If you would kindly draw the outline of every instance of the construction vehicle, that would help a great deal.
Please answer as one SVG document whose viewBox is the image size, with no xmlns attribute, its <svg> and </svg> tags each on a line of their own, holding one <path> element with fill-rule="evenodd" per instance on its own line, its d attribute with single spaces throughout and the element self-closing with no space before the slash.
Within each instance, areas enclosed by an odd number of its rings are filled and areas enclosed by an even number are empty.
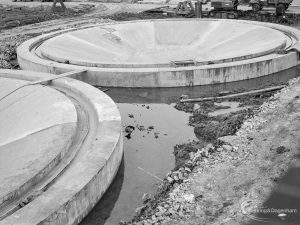
<svg viewBox="0 0 300 225">
<path fill-rule="evenodd" d="M 249 4 L 252 8 L 253 12 L 257 12 L 263 9 L 263 7 L 275 7 L 277 13 L 279 12 L 283 13 L 284 11 L 288 9 L 291 4 L 293 0 L 250 0 Z"/>
<path fill-rule="evenodd" d="M 209 11 L 208 16 L 208 17 L 217 18 L 222 18 L 235 19 L 239 17 L 242 13 L 243 12 L 237 9 L 237 8 L 239 4 L 239 0 L 210 0 L 211 4 L 211 6 L 213 9 Z M 195 3 L 195 8 L 191 0 L 184 0 L 186 1 L 179 2 L 175 10 L 175 14 L 177 15 L 181 15 L 187 17 L 192 17 L 196 15 L 197 14 L 197 10 L 196 8 L 200 5 Z M 199 0 L 198 3 L 205 4 L 207 3 L 207 0 Z"/>
<path fill-rule="evenodd" d="M 193 5 L 191 1 L 192 0 L 186 0 L 182 2 L 179 2 L 175 10 L 175 13 L 176 15 L 180 15 L 184 16 L 189 17 L 189 15 L 193 15 L 195 10 Z"/>
<path fill-rule="evenodd" d="M 218 18 L 235 19 L 239 17 L 242 13 L 242 11 L 239 11 L 237 8 L 239 4 L 239 1 L 237 0 L 211 0 L 211 7 L 213 8 L 209 13 L 208 15 L 209 17 Z"/>
</svg>

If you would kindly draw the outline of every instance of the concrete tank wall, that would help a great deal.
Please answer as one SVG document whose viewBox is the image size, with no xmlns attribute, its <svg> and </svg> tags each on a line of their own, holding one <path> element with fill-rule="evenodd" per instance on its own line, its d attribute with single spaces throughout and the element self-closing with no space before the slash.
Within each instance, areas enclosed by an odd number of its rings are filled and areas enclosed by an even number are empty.
<svg viewBox="0 0 300 225">
<path fill-rule="evenodd" d="M 249 59 L 238 60 L 231 62 L 214 62 L 208 65 L 178 66 L 173 65 L 158 67 L 154 64 L 153 67 L 146 67 L 132 68 L 131 66 L 111 68 L 82 66 L 56 62 L 38 56 L 34 49 L 44 41 L 48 39 L 59 35 L 77 30 L 75 29 L 65 31 L 61 31 L 34 38 L 22 44 L 17 50 L 19 63 L 22 69 L 58 74 L 79 69 L 87 69 L 88 71 L 83 75 L 74 77 L 90 84 L 102 86 L 127 87 L 175 87 L 182 86 L 205 85 L 230 82 L 255 78 L 286 70 L 299 64 L 297 52 L 292 51 L 293 46 L 297 46 L 300 35 L 300 32 L 296 29 L 281 25 L 248 21 L 226 20 L 222 20 L 221 23 L 230 23 L 233 27 L 236 23 L 254 26 L 265 27 L 273 29 L 287 35 L 287 39 L 291 38 L 290 44 L 286 46 L 284 53 L 271 52 L 265 55 L 256 57 L 255 55 Z M 207 19 L 203 20 L 195 19 L 186 19 L 185 21 L 221 21 Z M 164 24 L 170 21 L 174 24 L 174 21 L 183 21 L 182 19 L 177 19 L 173 20 L 164 20 Z M 129 24 L 138 23 L 142 21 L 132 21 L 119 24 Z M 94 27 L 101 26 L 109 27 L 108 23 L 104 25 L 97 25 Z M 263 37 L 267 39 L 272 37 Z"/>
<path fill-rule="evenodd" d="M 59 175 L 53 184 L 26 205 L 7 217 L 0 221 L 0 225 L 15 224 L 77 224 L 83 219 L 99 200 L 111 183 L 117 171 L 123 156 L 123 147 L 121 127 L 121 120 L 119 112 L 115 104 L 107 95 L 95 88 L 87 84 L 68 78 L 62 78 L 51 82 L 50 87 L 60 91 L 77 100 L 87 113 L 89 124 L 89 133 L 82 145 L 82 148 L 73 161 L 63 173 Z M 47 77 L 50 78 L 54 75 L 37 73 L 25 71 L 17 71 L 5 70 L 0 72 L 0 76 L 31 81 Z"/>
</svg>

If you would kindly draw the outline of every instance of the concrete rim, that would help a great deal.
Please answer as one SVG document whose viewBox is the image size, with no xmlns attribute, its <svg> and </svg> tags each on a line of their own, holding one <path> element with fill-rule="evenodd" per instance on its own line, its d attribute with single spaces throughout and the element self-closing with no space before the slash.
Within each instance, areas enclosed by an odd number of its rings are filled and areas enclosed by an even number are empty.
<svg viewBox="0 0 300 225">
<path fill-rule="evenodd" d="M 280 54 L 274 53 L 254 58 L 230 62 L 222 62 L 213 64 L 203 65 L 182 66 L 178 65 L 166 67 L 142 68 L 105 68 L 82 66 L 67 64 L 46 60 L 38 56 L 35 51 L 35 48 L 48 39 L 64 33 L 98 26 L 106 26 L 112 24 L 121 24 L 119 23 L 108 23 L 77 28 L 46 34 L 29 40 L 20 45 L 17 51 L 19 63 L 22 69 L 58 74 L 78 69 L 87 69 L 88 71 L 85 75 L 75 77 L 78 79 L 94 85 L 120 87 L 168 87 L 206 85 L 217 83 L 223 83 L 254 78 L 271 74 L 299 65 L 297 53 L 293 51 L 299 49 L 299 43 L 300 31 L 296 29 L 281 25 L 261 22 L 232 20 L 221 20 L 227 23 L 234 23 L 249 24 L 266 27 L 280 31 L 293 39 L 290 46 L 286 48 L 287 54 Z M 193 21 L 202 19 L 166 19 L 165 21 Z M 134 21 L 121 22 L 122 24 L 140 22 Z M 205 21 L 219 21 L 216 19 L 205 19 Z M 147 20 L 151 22 L 157 20 Z"/>
<path fill-rule="evenodd" d="M 75 146 L 70 144 L 75 144 L 75 138 L 79 140 L 84 137 L 86 132 L 79 127 L 77 111 L 73 102 L 62 93 L 50 87 L 41 85 L 25 85 L 29 82 L 18 79 L 3 78 L 0 73 L 1 98 L 0 105 L 0 123 L 1 129 L 0 133 L 1 145 L 0 155 L 1 163 L 1 172 L 0 179 L 2 184 L 0 190 L 0 221 L 3 216 L 3 208 L 16 199 L 21 197 L 22 194 L 27 192 L 35 185 L 41 182 L 47 174 L 56 169 L 58 165 L 76 150 Z M 54 129 L 55 132 L 48 132 Z"/>
<path fill-rule="evenodd" d="M 117 171 L 122 159 L 123 153 L 121 123 L 120 113 L 112 99 L 104 93 L 89 85 L 69 78 L 62 78 L 50 82 L 49 86 L 64 93 L 70 97 L 76 99 L 87 114 L 89 126 L 89 134 L 83 142 L 81 148 L 74 159 L 63 171 L 51 178 L 49 185 L 44 188 L 41 186 L 35 186 L 36 190 L 41 188 L 42 191 L 30 201 L 24 207 L 20 208 L 0 221 L 0 224 L 40 224 L 44 223 L 55 224 L 77 224 L 82 220 L 99 200 L 112 181 Z M 32 81 L 47 77 L 51 78 L 53 75 L 24 71 L 0 70 L 0 76 L 15 79 L 19 79 Z M 23 196 L 20 200 L 25 200 Z"/>
<path fill-rule="evenodd" d="M 270 54 L 285 48 L 290 45 L 292 41 L 290 37 L 277 30 L 266 27 L 249 24 L 234 23 L 234 25 L 221 20 L 216 21 L 198 20 L 147 20 L 133 23 L 121 23 L 105 25 L 64 33 L 44 41 L 36 50 L 39 56 L 50 61 L 82 66 L 108 68 L 143 68 L 170 67 L 172 62 L 192 60 L 197 65 L 217 64 L 227 62 L 238 61 L 253 58 Z M 272 39 L 266 37 L 272 36 Z"/>
</svg>

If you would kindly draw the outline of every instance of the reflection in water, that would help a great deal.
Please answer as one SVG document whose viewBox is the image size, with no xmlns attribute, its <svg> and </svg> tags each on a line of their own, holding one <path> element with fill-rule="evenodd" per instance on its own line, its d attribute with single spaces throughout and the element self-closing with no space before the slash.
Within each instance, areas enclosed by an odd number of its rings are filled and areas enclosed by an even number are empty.
<svg viewBox="0 0 300 225">
<path fill-rule="evenodd" d="M 121 113 L 124 136 L 127 135 L 125 129 L 132 132 L 129 139 L 124 137 L 124 166 L 125 170 L 122 173 L 122 182 L 115 182 L 108 190 L 105 196 L 98 204 L 91 214 L 87 216 L 81 225 L 92 225 L 97 224 L 114 225 L 118 224 L 121 220 L 129 220 L 134 214 L 136 208 L 142 206 L 142 197 L 144 193 L 148 193 L 153 194 L 161 180 L 168 172 L 174 168 L 175 161 L 173 153 L 173 149 L 176 144 L 181 144 L 186 142 L 190 139 L 195 139 L 193 128 L 187 125 L 190 114 L 176 110 L 173 105 L 161 104 L 126 104 L 122 103 L 117 105 Z M 120 175 L 115 179 L 120 180 Z"/>
<path fill-rule="evenodd" d="M 124 160 L 124 156 L 123 158 L 118 171 L 115 178 L 109 188 L 106 192 L 102 197 L 101 200 L 101 204 L 97 204 L 89 214 L 81 223 L 81 225 L 103 225 L 107 219 L 111 216 L 111 212 L 114 207 L 115 204 L 118 199 L 123 183 L 124 179 L 124 171 L 125 167 Z"/>
<path fill-rule="evenodd" d="M 290 79 L 296 77 L 300 72 L 300 66 L 298 66 L 278 73 L 258 78 L 234 82 L 222 84 L 206 85 L 202 86 L 186 87 L 160 88 L 111 88 L 107 93 L 113 100 L 117 102 L 132 103 L 169 103 L 176 102 L 181 95 L 185 94 L 192 98 L 208 96 L 215 96 L 217 93 L 227 91 L 241 92 L 253 89 L 258 89 L 273 85 L 280 85 L 286 83 Z"/>
</svg>

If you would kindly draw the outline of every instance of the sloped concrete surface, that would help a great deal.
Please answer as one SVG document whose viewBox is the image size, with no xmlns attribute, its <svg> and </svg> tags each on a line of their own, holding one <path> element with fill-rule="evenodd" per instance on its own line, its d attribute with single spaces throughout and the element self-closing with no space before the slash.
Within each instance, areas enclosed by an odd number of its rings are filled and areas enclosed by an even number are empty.
<svg viewBox="0 0 300 225">
<path fill-rule="evenodd" d="M 0 75 L 0 81 L 2 101 L 0 101 L 0 123 L 4 124 L 0 133 L 0 139 L 4 144 L 0 146 L 1 169 L 0 180 L 8 185 L 1 186 L 0 192 L 1 196 L 10 191 L 13 195 L 4 197 L 0 203 L 0 224 L 77 224 L 88 213 L 101 197 L 110 184 L 116 173 L 123 155 L 120 114 L 115 104 L 107 95 L 88 85 L 78 81 L 67 78 L 57 79 L 46 86 L 38 85 L 21 86 L 31 81 L 47 77 L 51 79 L 52 75 L 23 71 L 1 70 Z M 5 134 L 3 129 L 11 130 Z M 5 112 L 10 110 L 10 114 Z"/>
<path fill-rule="evenodd" d="M 33 86 L 27 86 L 15 91 L 20 87 L 27 83 L 26 81 L 0 77 L 0 86 L 1 91 L 0 96 L 1 99 L 0 106 L 0 181 L 1 185 L 0 190 L 0 204 L 4 203 L 10 199 L 25 186 L 32 182 L 35 176 L 47 166 L 52 167 L 51 165 L 66 152 L 71 142 L 76 129 L 76 124 L 77 116 L 75 108 L 71 101 L 61 93 L 56 91 L 51 88 L 39 85 Z"/>
<path fill-rule="evenodd" d="M 11 142 L 11 139 L 21 138 L 44 129 L 60 124 L 76 122 L 76 113 L 74 105 L 62 94 L 50 88 L 38 85 L 36 86 L 28 86 L 23 88 L 8 96 L 1 101 L 1 109 L 0 132 L 2 134 L 0 138 L 0 146 L 7 143 Z M 8 93 L 19 84 L 25 84 L 26 82 L 18 80 L 14 80 L 5 78 L 0 78 L 2 93 L 8 89 Z"/>
<path fill-rule="evenodd" d="M 21 68 L 57 74 L 76 69 L 88 69 L 87 73 L 76 78 L 94 85 L 124 87 L 170 87 L 204 85 L 230 82 L 260 77 L 285 70 L 299 64 L 297 55 L 299 38 L 300 34 L 298 30 L 290 27 L 274 24 L 249 21 L 205 19 L 166 19 L 168 20 L 135 21 L 95 25 L 83 28 L 55 32 L 37 37 L 23 43 L 18 49 L 18 60 Z"/>
<path fill-rule="evenodd" d="M 199 63 L 203 62 L 229 59 L 233 59 L 245 57 L 251 58 L 271 52 L 277 49 L 285 48 L 286 44 L 290 39 L 285 35 L 279 31 L 264 27 L 239 23 L 234 25 L 220 21 L 203 21 L 200 23 L 197 21 L 168 21 L 151 21 L 123 24 L 118 24 L 100 27 L 95 27 L 64 34 L 55 37 L 44 42 L 40 47 L 42 56 L 58 62 L 67 62 L 77 65 L 107 67 L 137 67 L 169 65 L 173 61 L 181 61 L 192 60 Z"/>
</svg>

